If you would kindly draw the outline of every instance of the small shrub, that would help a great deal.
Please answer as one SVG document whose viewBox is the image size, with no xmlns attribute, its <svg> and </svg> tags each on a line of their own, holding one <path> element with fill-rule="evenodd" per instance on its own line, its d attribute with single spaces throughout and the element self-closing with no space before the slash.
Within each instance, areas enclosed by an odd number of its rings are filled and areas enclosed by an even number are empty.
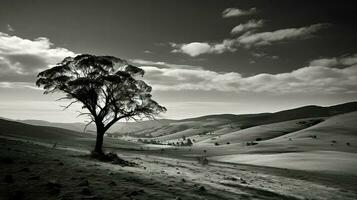
<svg viewBox="0 0 357 200">
<path fill-rule="evenodd" d="M 262 138 L 256 138 L 256 141 L 262 141 Z"/>
<path fill-rule="evenodd" d="M 257 145 L 258 143 L 253 141 L 251 142 L 247 142 L 246 145 L 249 146 Z"/>
<path fill-rule="evenodd" d="M 330 141 L 333 143 L 337 143 L 337 141 L 335 140 Z"/>
<path fill-rule="evenodd" d="M 218 144 L 216 141 L 215 146 L 219 146 L 219 142 Z"/>
<path fill-rule="evenodd" d="M 231 143 L 229 142 L 225 143 L 228 145 Z"/>
<path fill-rule="evenodd" d="M 203 186 L 200 186 L 199 189 L 200 192 L 205 192 L 206 190 L 207 189 Z"/>
<path fill-rule="evenodd" d="M 187 141 L 186 146 L 192 146 L 193 144 L 190 138 L 188 138 Z"/>
<path fill-rule="evenodd" d="M 198 163 L 202 165 L 208 165 L 208 159 L 205 157 L 198 157 Z"/>
<path fill-rule="evenodd" d="M 345 144 L 348 146 L 350 146 L 350 143 L 348 142 Z"/>
<path fill-rule="evenodd" d="M 231 176 L 226 176 L 225 175 L 224 180 L 235 181 L 239 180 L 235 177 Z"/>
</svg>

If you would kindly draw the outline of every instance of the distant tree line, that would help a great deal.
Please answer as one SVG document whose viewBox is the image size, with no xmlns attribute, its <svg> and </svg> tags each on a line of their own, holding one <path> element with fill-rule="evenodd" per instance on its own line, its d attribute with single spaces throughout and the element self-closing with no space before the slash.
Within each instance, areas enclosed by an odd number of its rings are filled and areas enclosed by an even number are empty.
<svg viewBox="0 0 357 200">
<path fill-rule="evenodd" d="M 148 144 L 164 145 L 179 146 L 192 146 L 193 144 L 192 140 L 190 138 L 186 138 L 188 139 L 182 141 L 172 142 L 164 143 L 158 140 L 150 139 L 143 139 L 139 138 L 137 141 L 141 143 Z"/>
</svg>

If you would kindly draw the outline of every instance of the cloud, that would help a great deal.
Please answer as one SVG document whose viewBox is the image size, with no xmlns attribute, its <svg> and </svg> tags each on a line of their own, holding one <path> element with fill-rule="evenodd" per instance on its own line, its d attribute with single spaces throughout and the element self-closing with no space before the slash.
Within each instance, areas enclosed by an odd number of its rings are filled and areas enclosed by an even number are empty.
<svg viewBox="0 0 357 200">
<path fill-rule="evenodd" d="M 242 16 L 255 14 L 257 11 L 257 9 L 255 8 L 250 8 L 249 10 L 245 10 L 236 8 L 229 8 L 225 9 L 222 13 L 222 16 L 223 18 L 236 17 Z"/>
<path fill-rule="evenodd" d="M 146 60 L 140 59 L 132 59 L 128 61 L 132 62 L 136 64 L 143 65 L 164 65 L 168 64 L 164 62 L 159 62 Z"/>
<path fill-rule="evenodd" d="M 65 48 L 53 47 L 53 43 L 51 43 L 49 39 L 44 37 L 40 37 L 33 40 L 26 39 L 0 32 L 0 77 L 2 81 L 14 82 L 17 81 L 34 81 L 36 74 L 42 69 L 50 65 L 55 64 L 59 62 L 64 58 L 68 56 L 73 56 L 76 54 L 71 51 Z"/>
<path fill-rule="evenodd" d="M 321 66 L 330 67 L 335 66 L 339 63 L 338 62 L 336 58 L 323 58 L 321 59 L 317 59 L 310 62 L 310 65 L 313 66 Z"/>
<path fill-rule="evenodd" d="M 193 42 L 188 44 L 183 44 L 180 48 L 182 51 L 183 52 L 191 56 L 196 56 L 204 53 L 208 53 L 214 50 L 213 49 L 208 43 L 197 42 Z"/>
<path fill-rule="evenodd" d="M 222 73 L 203 69 L 189 69 L 167 68 L 161 68 L 153 66 L 141 66 L 146 72 L 145 80 L 152 85 L 155 91 L 180 91 L 184 90 L 203 91 L 240 92 L 252 92 L 259 93 L 263 92 L 275 94 L 300 93 L 334 94 L 357 93 L 357 63 L 342 69 L 322 66 L 308 66 L 287 73 L 271 74 L 264 73 L 252 76 L 244 77 L 240 74 L 235 72 Z"/>
<path fill-rule="evenodd" d="M 14 32 L 16 30 L 9 24 L 7 24 L 7 30 L 11 32 Z"/>
<path fill-rule="evenodd" d="M 179 44 L 174 43 L 170 43 L 171 47 L 174 48 L 171 52 L 178 53 L 183 53 L 188 55 L 192 57 L 198 56 L 204 54 L 220 54 L 226 52 L 233 52 L 237 51 L 239 47 L 250 48 L 256 46 L 262 46 L 271 45 L 278 42 L 294 40 L 301 39 L 306 39 L 312 37 L 312 34 L 331 25 L 329 24 L 321 23 L 304 27 L 296 28 L 292 28 L 282 29 L 270 32 L 253 33 L 249 31 L 238 37 L 233 39 L 225 39 L 221 42 L 216 43 L 202 42 L 195 42 Z"/>
<path fill-rule="evenodd" d="M 329 24 L 321 23 L 320 24 L 316 24 L 309 26 L 298 28 L 292 28 L 282 29 L 270 32 L 252 33 L 248 32 L 237 38 L 237 42 L 241 45 L 244 45 L 245 47 L 258 46 L 270 45 L 277 42 L 289 40 L 300 39 L 305 39 L 311 37 L 312 34 L 320 30 L 329 26 Z"/>
<path fill-rule="evenodd" d="M 183 53 L 191 56 L 192 57 L 198 56 L 202 54 L 220 54 L 224 52 L 229 51 L 233 52 L 237 49 L 233 48 L 234 40 L 226 39 L 222 41 L 224 42 L 218 43 L 198 42 L 195 42 L 180 44 L 171 43 L 171 46 L 175 49 L 171 51 L 174 53 Z"/>
<path fill-rule="evenodd" d="M 153 61 L 141 59 L 130 59 L 129 61 L 133 63 L 134 65 L 145 66 L 155 66 L 159 68 L 170 68 L 187 69 L 191 69 L 200 70 L 204 68 L 200 66 L 185 65 L 181 64 L 174 64 L 161 61 L 157 62 L 158 61 Z"/>
<path fill-rule="evenodd" d="M 259 58 L 267 56 L 267 54 L 263 52 L 254 52 L 251 54 L 255 57 Z"/>
<path fill-rule="evenodd" d="M 253 56 L 257 58 L 267 58 L 275 60 L 280 58 L 278 57 L 280 56 L 273 55 L 269 55 L 263 52 L 253 52 L 252 55 Z"/>
<path fill-rule="evenodd" d="M 40 88 L 36 87 L 34 83 L 22 82 L 7 82 L 4 81 L 0 82 L 0 88 L 17 89 L 21 89 L 25 88 L 37 90 L 42 90 L 42 88 Z"/>
<path fill-rule="evenodd" d="M 250 30 L 255 29 L 262 27 L 264 22 L 262 21 L 264 20 L 257 20 L 259 21 L 254 20 L 250 20 L 246 23 L 242 24 L 240 24 L 236 26 L 231 30 L 231 34 L 236 34 Z"/>
<path fill-rule="evenodd" d="M 357 54 L 353 54 L 355 55 L 350 55 L 338 57 L 327 58 L 323 58 L 317 59 L 310 61 L 310 66 L 316 66 L 335 67 L 341 67 L 346 66 L 353 65 L 357 64 Z"/>
</svg>

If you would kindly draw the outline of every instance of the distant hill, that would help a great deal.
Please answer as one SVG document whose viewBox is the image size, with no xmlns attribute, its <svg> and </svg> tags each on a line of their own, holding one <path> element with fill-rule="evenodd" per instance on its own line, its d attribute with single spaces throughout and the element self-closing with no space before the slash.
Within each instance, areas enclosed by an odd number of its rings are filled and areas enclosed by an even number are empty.
<svg viewBox="0 0 357 200">
<path fill-rule="evenodd" d="M 203 156 L 210 161 L 216 161 L 291 169 L 350 174 L 356 174 L 357 140 L 357 128 L 356 124 L 357 117 L 356 102 L 350 103 L 327 107 L 309 106 L 273 113 L 268 113 L 244 115 L 214 115 L 182 120 L 164 120 L 123 123 L 118 124 L 122 131 L 129 131 L 121 139 L 106 137 L 104 141 L 104 146 L 106 150 L 119 152 L 125 149 L 136 152 L 160 154 L 170 156 L 189 157 L 193 158 Z M 34 143 L 40 143 L 49 146 L 56 144 L 57 148 L 70 148 L 87 151 L 92 150 L 95 143 L 95 135 L 55 127 L 34 125 L 27 124 L 5 119 L 0 119 L 0 137 L 10 137 Z M 153 140 L 171 144 L 175 142 L 176 146 L 145 144 L 135 141 L 139 139 Z M 59 126 L 75 129 L 82 128 L 77 123 L 71 124 L 52 123 Z M 177 142 L 187 141 L 187 137 L 193 141 L 193 146 L 177 146 Z M 52 124 L 47 122 L 32 120 L 26 120 L 27 123 L 40 124 Z M 146 141 L 142 143 L 151 143 Z"/>
<path fill-rule="evenodd" d="M 311 105 L 277 112 L 273 113 L 263 113 L 255 114 L 235 115 L 231 114 L 213 115 L 209 115 L 200 117 L 181 120 L 182 121 L 199 121 L 213 119 L 224 119 L 233 122 L 245 122 L 248 126 L 250 122 L 252 125 L 256 125 L 265 124 L 298 119 L 304 118 L 323 117 L 327 117 L 339 114 L 350 112 L 357 111 L 357 102 L 350 102 L 348 103 L 340 104 L 332 106 L 326 107 Z"/>
<path fill-rule="evenodd" d="M 19 122 L 32 125 L 41 126 L 47 126 L 61 128 L 70 130 L 78 132 L 84 132 L 84 130 L 85 124 L 83 123 L 59 123 L 51 122 L 40 120 L 16 120 Z M 95 129 L 96 130 L 94 125 L 87 126 L 86 133 L 95 133 Z"/>
<path fill-rule="evenodd" d="M 205 140 L 213 137 L 214 136 L 230 133 L 255 126 L 294 120 L 308 118 L 322 118 L 350 112 L 357 111 L 357 102 L 350 102 L 342 104 L 326 107 L 312 105 L 271 113 L 246 114 L 240 115 L 229 114 L 211 115 L 204 116 L 180 120 L 174 120 L 162 119 L 149 121 L 135 122 L 120 122 L 115 124 L 109 131 L 114 136 L 123 136 L 123 135 L 140 138 L 149 138 L 163 141 L 182 138 L 184 136 L 196 136 L 200 135 L 199 140 Z M 85 125 L 84 123 L 55 123 L 38 120 L 21 120 L 18 122 L 34 125 L 62 128 L 82 133 Z M 87 132 L 95 134 L 96 129 L 94 124 L 87 127 Z"/>
<path fill-rule="evenodd" d="M 95 135 L 61 128 L 46 126 L 32 125 L 10 120 L 4 119 L 0 119 L 0 136 L 8 137 L 12 137 L 25 140 L 31 141 L 46 142 L 44 143 L 63 145 L 73 147 L 82 147 L 89 150 L 94 146 L 96 137 Z M 136 144 L 118 139 L 106 138 L 104 141 L 104 147 L 112 147 L 117 145 L 121 145 L 121 147 L 126 147 L 131 148 L 136 146 Z M 44 121 L 27 121 L 33 123 L 41 123 Z"/>
<path fill-rule="evenodd" d="M 175 120 L 161 119 L 159 120 L 144 121 L 138 122 L 118 122 L 111 127 L 108 132 L 126 133 L 130 132 L 134 132 L 155 127 L 161 127 L 161 125 L 170 123 L 171 122 Z M 62 123 L 50 122 L 42 120 L 15 120 L 19 122 L 31 125 L 40 126 L 45 126 L 61 128 L 84 133 L 84 129 L 86 125 L 85 123 Z M 96 132 L 96 127 L 94 123 L 93 123 L 88 126 L 87 127 L 85 132 L 88 133 L 95 134 Z M 10 119 L 2 118 L 5 120 L 11 121 L 15 121 Z"/>
<path fill-rule="evenodd" d="M 127 132 L 124 131 L 119 133 L 120 135 L 124 134 L 136 137 L 150 138 L 162 141 L 173 140 L 182 138 L 183 136 L 190 137 L 200 135 L 200 137 L 196 137 L 199 141 L 208 139 L 214 136 L 222 135 L 230 133 L 255 126 L 290 121 L 299 119 L 316 118 L 324 118 L 340 114 L 357 111 L 357 102 L 351 102 L 327 107 L 317 106 L 306 106 L 298 108 L 271 113 L 248 114 L 242 115 L 227 114 L 217 115 L 210 115 L 194 118 L 179 120 L 175 120 L 167 121 L 150 126 L 147 122 L 145 128 L 140 125 L 142 124 L 130 124 L 136 126 L 135 132 L 130 130 Z"/>
<path fill-rule="evenodd" d="M 0 119 L 0 135 L 14 136 L 18 136 L 21 135 L 21 137 L 27 138 L 42 138 L 46 140 L 51 140 L 55 141 L 57 140 L 61 140 L 65 138 L 71 138 L 71 139 L 88 137 L 88 134 L 84 134 L 79 132 L 74 131 L 61 128 L 45 126 L 36 126 L 18 122 L 14 121 L 9 121 L 4 119 Z"/>
</svg>

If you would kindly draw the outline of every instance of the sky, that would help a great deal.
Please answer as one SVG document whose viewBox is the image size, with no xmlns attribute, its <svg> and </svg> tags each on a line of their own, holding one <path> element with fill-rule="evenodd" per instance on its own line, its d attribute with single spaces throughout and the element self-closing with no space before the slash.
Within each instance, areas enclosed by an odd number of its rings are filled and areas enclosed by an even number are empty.
<svg viewBox="0 0 357 200">
<path fill-rule="evenodd" d="M 66 102 L 56 101 L 62 94 L 43 95 L 41 88 L 37 88 L 34 83 L 39 72 L 61 61 L 64 57 L 87 53 L 98 55 L 110 55 L 125 59 L 146 71 L 145 79 L 153 88 L 153 98 L 169 110 L 160 117 L 175 119 L 180 119 L 211 114 L 230 113 L 237 114 L 250 113 L 273 112 L 312 104 L 326 106 L 357 100 L 357 13 L 357 9 L 352 0 L 328 1 L 316 0 L 312 1 L 282 0 L 267 1 L 263 0 L 149 0 L 145 1 L 131 0 L 102 1 L 86 0 L 67 1 L 31 0 L 26 1 L 10 0 L 2 0 L 0 8 L 0 117 L 16 119 L 35 119 L 59 122 L 70 122 L 84 120 L 76 117 L 81 106 L 77 105 L 66 111 L 61 111 Z"/>
</svg>

